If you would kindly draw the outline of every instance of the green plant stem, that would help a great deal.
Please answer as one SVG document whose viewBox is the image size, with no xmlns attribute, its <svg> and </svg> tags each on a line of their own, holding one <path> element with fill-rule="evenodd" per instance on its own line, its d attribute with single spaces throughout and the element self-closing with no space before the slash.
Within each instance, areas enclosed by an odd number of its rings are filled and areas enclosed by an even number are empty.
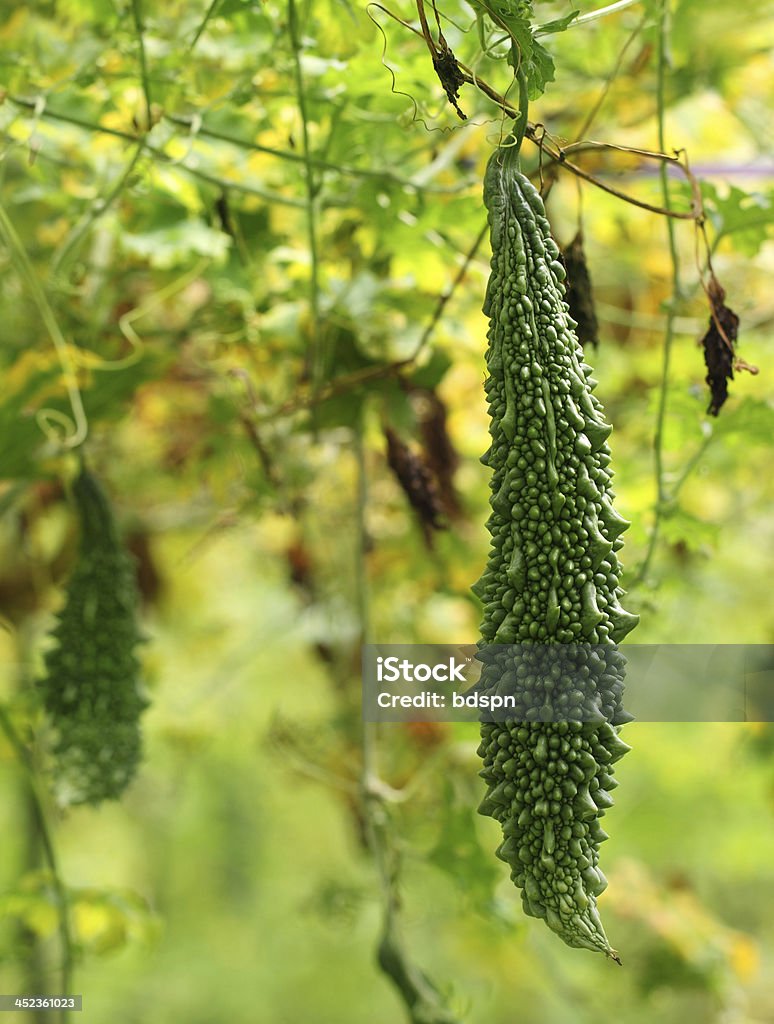
<svg viewBox="0 0 774 1024">
<path fill-rule="evenodd" d="M 320 312 L 319 259 L 317 232 L 317 197 L 319 189 L 315 181 L 314 170 L 311 160 L 308 116 L 301 61 L 301 41 L 295 0 L 288 0 L 288 22 L 293 59 L 298 108 L 301 119 L 305 170 L 307 235 L 310 257 L 310 304 L 312 337 L 307 367 L 311 372 L 312 386 L 316 392 L 323 383 L 325 371 L 325 353 Z"/>
<path fill-rule="evenodd" d="M 93 173 L 92 168 L 84 163 L 80 163 L 55 155 L 50 154 L 43 150 L 35 150 L 34 155 L 34 161 L 47 163 L 53 166 L 88 174 Z M 31 139 L 26 141 L 20 140 L 5 132 L 0 132 L 0 140 L 6 145 L 2 153 L 3 166 L 7 168 L 8 162 L 7 157 L 15 150 L 21 149 L 27 152 L 27 159 L 32 160 L 32 149 L 30 145 Z"/>
<path fill-rule="evenodd" d="M 520 64 L 516 74 L 519 90 L 519 118 L 516 130 L 514 133 L 514 143 L 516 156 L 519 157 L 522 143 L 526 132 L 528 122 L 529 102 L 527 77 L 523 68 Z"/>
<path fill-rule="evenodd" d="M 148 72 L 144 39 L 144 29 L 142 19 L 141 0 L 132 0 L 131 5 L 139 53 L 140 73 L 142 87 L 145 103 L 145 112 L 146 122 L 144 128 L 145 132 L 150 131 L 152 124 L 152 106 L 150 82 Z"/>
<path fill-rule="evenodd" d="M 676 219 L 697 220 L 696 211 L 665 210 L 621 192 L 580 168 L 566 158 L 566 153 L 581 146 L 557 148 L 546 143 L 544 134 L 536 126 L 526 123 L 525 128 L 526 137 L 541 148 L 554 162 L 611 195 L 636 207 Z M 399 175 L 388 169 L 359 168 L 337 164 L 310 155 L 308 162 L 315 170 L 331 170 L 342 176 L 391 182 L 405 188 L 428 194 L 453 195 L 465 191 L 473 181 L 450 186 L 432 185 Z M 305 157 L 295 153 L 270 147 L 201 126 L 195 127 L 195 118 L 163 113 L 163 119 L 209 139 L 226 142 L 250 152 L 262 153 L 290 163 L 308 164 Z M 167 163 L 181 167 L 186 173 L 223 188 L 258 196 L 271 203 L 305 209 L 304 203 L 255 186 L 221 178 L 179 162 L 157 147 L 146 144 L 146 151 Z M 47 107 L 38 116 L 131 142 L 137 142 L 137 135 L 57 111 L 52 111 Z M 476 86 L 513 118 L 518 115 L 518 110 L 461 64 L 467 82 Z M 34 101 L 15 96 L 7 96 L 6 100 L 24 109 L 35 111 L 37 105 Z"/>
<path fill-rule="evenodd" d="M 382 898 L 382 929 L 377 951 L 379 966 L 395 987 L 406 1009 L 410 1024 L 461 1024 L 446 1008 L 443 997 L 434 984 L 413 961 L 402 936 L 400 925 L 400 857 L 391 826 L 389 810 L 385 796 L 389 789 L 378 776 L 378 723 L 364 722 L 362 732 L 361 800 L 365 838 L 378 874 Z M 367 474 L 361 422 L 356 429 L 353 440 L 357 479 L 356 488 L 356 533 L 355 598 L 362 642 L 367 643 L 370 637 L 370 625 L 367 568 L 365 558 L 368 540 L 365 515 L 368 499 Z"/>
<path fill-rule="evenodd" d="M 27 777 L 31 809 L 36 822 L 42 851 L 50 873 L 57 911 L 59 936 L 62 956 L 61 971 L 61 994 L 66 995 L 72 993 L 72 980 L 74 960 L 74 945 L 69 920 L 68 905 L 66 889 L 60 873 L 52 835 L 47 822 L 43 801 L 38 786 L 34 767 L 30 753 L 16 730 L 5 706 L 0 703 L 0 725 Z M 63 1010 L 61 1017 L 65 1019 Z"/>
<path fill-rule="evenodd" d="M 645 555 L 635 579 L 636 584 L 644 581 L 651 566 L 658 543 L 663 515 L 671 498 L 667 491 L 664 470 L 664 435 L 667 411 L 672 347 L 675 334 L 675 322 L 677 314 L 677 305 L 681 295 L 680 263 L 674 221 L 668 216 L 666 222 L 671 271 L 671 296 L 666 309 L 666 320 L 654 442 L 654 467 L 656 498 L 653 523 Z M 665 133 L 666 100 L 665 95 L 670 26 L 669 0 L 662 0 L 659 17 L 657 71 L 657 109 L 658 143 L 660 150 L 664 153 L 666 144 Z M 671 202 L 667 164 L 663 162 L 660 166 L 660 177 L 663 207 L 671 212 Z"/>
</svg>

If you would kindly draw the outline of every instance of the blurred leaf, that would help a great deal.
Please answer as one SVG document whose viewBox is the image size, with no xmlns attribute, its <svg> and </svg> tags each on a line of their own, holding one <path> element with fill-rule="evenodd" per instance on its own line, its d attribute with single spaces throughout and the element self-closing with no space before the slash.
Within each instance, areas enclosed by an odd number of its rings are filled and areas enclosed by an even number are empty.
<svg viewBox="0 0 774 1024">
<path fill-rule="evenodd" d="M 406 388 L 393 378 L 386 378 L 380 384 L 379 389 L 384 405 L 387 423 L 400 433 L 409 434 L 413 433 L 416 427 L 416 417 L 409 394 L 407 393 Z"/>
<path fill-rule="evenodd" d="M 200 219 L 188 218 L 170 226 L 142 233 L 124 232 L 121 237 L 121 246 L 127 254 L 145 260 L 156 269 L 168 269 L 188 262 L 193 255 L 206 256 L 217 262 L 224 262 L 232 243 L 231 238 L 223 232 L 213 229 Z"/>
<path fill-rule="evenodd" d="M 565 16 L 542 24 L 535 29 L 535 35 L 552 34 L 565 31 L 580 14 L 580 10 L 573 10 Z"/>
<path fill-rule="evenodd" d="M 680 544 L 692 551 L 699 551 L 713 546 L 717 543 L 721 533 L 721 528 L 715 523 L 703 520 L 679 506 L 670 506 L 663 514 L 662 532 L 665 541 L 672 544 Z"/>
<path fill-rule="evenodd" d="M 127 890 L 109 889 L 78 889 L 72 893 L 70 902 L 72 923 L 77 943 L 86 951 L 101 955 L 113 952 L 132 942 L 146 942 L 157 933 L 158 924 L 145 901 L 136 894 Z"/>
<path fill-rule="evenodd" d="M 701 187 L 710 221 L 716 230 L 716 242 L 729 235 L 735 249 L 749 257 L 755 256 L 767 238 L 771 237 L 774 226 L 774 192 L 746 192 L 734 185 L 729 186 L 726 196 L 722 196 L 715 186 L 705 181 Z"/>
<path fill-rule="evenodd" d="M 485 908 L 493 902 L 495 885 L 499 879 L 500 872 L 497 861 L 490 850 L 484 850 L 478 841 L 475 825 L 475 800 L 469 800 L 473 795 L 465 786 L 463 795 L 450 780 L 442 786 L 439 796 L 441 802 L 438 810 L 439 832 L 436 844 L 428 856 L 428 860 L 455 880 L 461 892 L 472 905 Z"/>
<path fill-rule="evenodd" d="M 365 395 L 362 390 L 353 391 L 326 399 L 317 404 L 311 413 L 311 420 L 318 429 L 332 429 L 338 427 L 346 427 L 354 430 L 361 421 Z"/>
<path fill-rule="evenodd" d="M 415 387 L 433 391 L 440 383 L 453 364 L 449 355 L 444 349 L 434 348 L 429 359 L 410 374 L 411 382 Z"/>
<path fill-rule="evenodd" d="M 54 934 L 57 928 L 59 919 L 57 910 L 56 895 L 48 873 L 41 871 L 27 873 L 20 878 L 16 888 L 0 895 L 0 918 L 12 918 L 39 936 L 48 937 Z"/>
</svg>

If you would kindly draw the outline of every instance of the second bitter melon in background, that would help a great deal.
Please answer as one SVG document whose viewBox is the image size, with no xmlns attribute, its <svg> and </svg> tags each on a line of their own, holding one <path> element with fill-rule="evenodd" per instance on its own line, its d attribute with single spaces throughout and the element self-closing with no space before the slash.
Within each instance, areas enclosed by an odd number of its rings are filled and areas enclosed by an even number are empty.
<svg viewBox="0 0 774 1024">
<path fill-rule="evenodd" d="M 147 704 L 139 690 L 139 663 L 134 651 L 141 638 L 136 621 L 137 595 L 133 566 L 119 539 L 110 504 L 97 479 L 84 468 L 71 488 L 80 524 L 80 543 L 77 561 L 67 585 L 65 603 L 53 633 L 57 643 L 45 656 L 47 673 L 41 684 L 44 705 L 55 730 L 56 789 L 64 803 L 95 803 L 119 797 L 135 773 L 141 750 L 139 716 Z"/>
<path fill-rule="evenodd" d="M 480 750 L 488 791 L 479 810 L 501 822 L 504 840 L 497 854 L 508 863 L 528 914 L 542 918 L 566 943 L 613 955 L 597 911 L 595 899 L 607 884 L 598 866 L 599 845 L 606 837 L 597 820 L 612 803 L 613 763 L 629 749 L 618 737 L 619 725 L 628 718 L 621 705 L 624 660 L 614 647 L 638 621 L 621 607 L 619 551 L 626 522 L 614 511 L 606 424 L 564 300 L 564 273 L 539 194 L 519 169 L 516 151 L 504 145 L 490 157 L 483 190 L 491 229 L 492 261 L 484 311 L 490 319 L 486 385 L 493 441 L 483 460 L 492 470 L 489 529 L 492 537 L 488 566 L 474 589 L 485 606 L 479 659 L 484 662 L 482 681 L 518 681 L 527 698 L 511 720 L 483 724 Z M 564 685 L 545 655 L 555 656 L 557 643 L 573 668 L 573 686 Z M 510 644 L 529 645 L 516 666 Z"/>
</svg>

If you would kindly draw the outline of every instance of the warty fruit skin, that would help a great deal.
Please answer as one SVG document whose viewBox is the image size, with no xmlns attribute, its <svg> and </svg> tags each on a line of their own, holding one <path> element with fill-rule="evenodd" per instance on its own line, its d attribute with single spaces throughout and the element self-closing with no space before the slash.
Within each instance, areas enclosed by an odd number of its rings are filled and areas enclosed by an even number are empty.
<svg viewBox="0 0 774 1024">
<path fill-rule="evenodd" d="M 482 460 L 492 470 L 489 527 L 491 546 L 487 567 L 474 589 L 484 605 L 479 658 L 483 663 L 481 688 L 507 689 L 523 696 L 520 707 L 508 721 L 483 723 L 480 752 L 488 790 L 479 810 L 501 822 L 504 838 L 497 854 L 510 866 L 512 880 L 521 890 L 525 913 L 541 918 L 567 943 L 614 956 L 595 905 L 607 882 L 599 867 L 599 844 L 607 838 L 598 821 L 612 803 L 613 765 L 629 748 L 618 736 L 619 726 L 629 719 L 621 704 L 625 661 L 616 646 L 638 621 L 620 606 L 620 536 L 629 524 L 614 510 L 607 425 L 564 298 L 564 272 L 539 193 L 519 170 L 516 152 L 506 145 L 492 153 L 483 183 L 492 243 L 491 271 L 483 310 L 489 318 L 486 389 L 492 444 Z M 519 645 L 519 659 L 504 645 Z"/>
</svg>

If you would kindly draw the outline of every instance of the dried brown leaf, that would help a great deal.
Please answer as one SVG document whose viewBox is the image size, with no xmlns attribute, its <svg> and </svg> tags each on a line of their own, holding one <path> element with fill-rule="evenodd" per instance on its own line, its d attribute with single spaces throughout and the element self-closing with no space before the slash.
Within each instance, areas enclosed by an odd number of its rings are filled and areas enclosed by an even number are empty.
<svg viewBox="0 0 774 1024">
<path fill-rule="evenodd" d="M 565 249 L 562 254 L 567 275 L 566 286 L 566 298 L 572 318 L 576 321 L 578 338 L 583 345 L 590 344 L 596 348 L 599 343 L 599 331 L 593 296 L 593 291 L 584 248 L 582 231 L 579 230 L 572 242 Z"/>
<path fill-rule="evenodd" d="M 410 448 L 391 427 L 386 427 L 384 432 L 387 445 L 387 461 L 409 502 L 417 514 L 427 546 L 431 549 L 434 532 L 445 528 L 442 506 L 434 477 L 424 457 Z"/>
</svg>

